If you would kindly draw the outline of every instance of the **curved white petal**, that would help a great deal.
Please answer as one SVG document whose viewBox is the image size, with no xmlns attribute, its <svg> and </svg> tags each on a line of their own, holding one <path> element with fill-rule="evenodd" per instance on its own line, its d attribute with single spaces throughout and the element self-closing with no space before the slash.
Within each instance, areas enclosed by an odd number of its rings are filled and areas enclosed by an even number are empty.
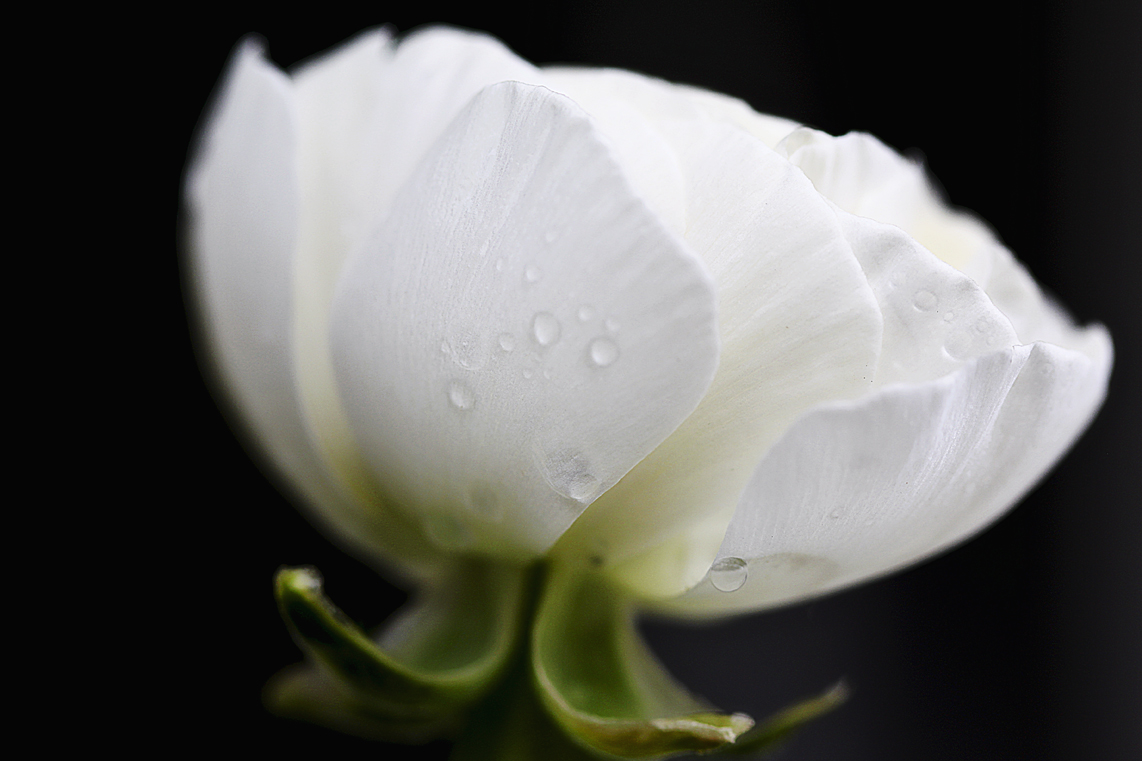
<svg viewBox="0 0 1142 761">
<path fill-rule="evenodd" d="M 404 507 L 424 517 L 428 530 L 443 544 L 524 557 L 545 551 L 596 496 L 609 488 L 675 428 L 697 404 L 714 373 L 718 348 L 713 285 L 692 250 L 667 230 L 633 190 L 588 116 L 571 101 L 544 88 L 508 82 L 484 89 L 449 128 L 396 199 L 388 220 L 351 258 L 335 297 L 332 336 L 338 380 L 357 438 L 384 488 Z"/>
<path fill-rule="evenodd" d="M 695 118 L 698 114 L 668 89 L 668 85 L 624 71 L 551 67 L 544 69 L 542 84 L 571 98 L 593 118 L 614 149 L 617 158 L 631 182 L 659 217 L 677 234 L 684 235 L 686 220 L 685 183 L 676 153 L 653 123 L 654 117 L 665 111 L 675 117 Z M 684 108 L 681 115 L 670 109 L 680 104 Z"/>
<path fill-rule="evenodd" d="M 820 192 L 845 211 L 899 227 L 942 260 L 981 283 L 986 279 L 991 265 L 992 249 L 999 245 L 993 233 L 981 222 L 969 213 L 951 208 L 945 203 L 920 162 L 903 157 L 871 135 L 856 132 L 837 137 L 809 128 L 800 128 L 788 135 L 778 148 L 810 178 Z"/>
<path fill-rule="evenodd" d="M 600 554 L 626 584 L 644 595 L 677 593 L 700 580 L 715 553 L 740 494 L 760 457 L 801 412 L 822 401 L 855 397 L 872 387 L 881 339 L 880 311 L 833 211 L 797 169 L 752 136 L 730 125 L 700 119 L 658 123 L 681 158 L 688 198 L 687 241 L 697 250 L 717 283 L 722 357 L 717 376 L 701 404 L 679 429 L 581 517 L 566 539 L 588 554 Z"/>
<path fill-rule="evenodd" d="M 435 551 L 403 533 L 400 519 L 390 527 L 381 506 L 363 507 L 326 469 L 315 452 L 301 414 L 295 387 L 291 337 L 293 260 L 298 238 L 300 195 L 296 153 L 299 140 L 295 96 L 286 77 L 263 57 L 261 47 L 247 40 L 236 51 L 188 173 L 187 188 L 191 260 L 208 342 L 222 380 L 246 428 L 280 474 L 312 504 L 335 532 L 362 551 L 380 553 L 414 571 L 434 566 Z"/>
<path fill-rule="evenodd" d="M 877 387 L 899 382 L 919 382 L 938 378 L 956 369 L 966 361 L 995 350 L 1021 343 L 1010 322 L 975 281 L 939 259 L 898 227 L 836 209 L 837 217 L 875 295 L 884 319 L 883 346 L 875 380 Z"/>
<path fill-rule="evenodd" d="M 952 375 L 922 384 L 891 386 L 857 402 L 826 405 L 800 419 L 758 466 L 742 498 L 708 578 L 681 597 L 662 603 L 664 609 L 684 615 L 714 615 L 762 609 L 834 590 L 892 570 L 939 551 L 975 533 L 1012 505 L 1050 469 L 1088 424 L 1104 397 L 1113 352 L 1104 328 L 1087 329 L 1090 355 L 1042 343 L 1000 350 L 966 364 Z"/>
<path fill-rule="evenodd" d="M 733 97 L 691 86 L 675 85 L 676 90 L 683 95 L 706 115 L 712 119 L 733 125 L 748 132 L 771 148 L 776 148 L 782 140 L 799 127 L 798 123 L 784 118 L 756 112 L 745 102 Z"/>
<path fill-rule="evenodd" d="M 337 390 L 329 344 L 330 313 L 336 283 L 348 256 L 387 215 L 394 196 L 426 152 L 464 105 L 485 85 L 520 76 L 536 77 L 537 71 L 490 37 L 452 29 L 434 28 L 410 36 L 394 49 L 385 30 L 368 32 L 340 48 L 303 66 L 295 73 L 299 140 L 298 158 L 302 193 L 297 252 L 292 280 L 296 316 L 293 329 L 294 369 L 306 422 L 326 466 L 367 503 L 381 499 L 373 474 L 362 458 Z"/>
</svg>

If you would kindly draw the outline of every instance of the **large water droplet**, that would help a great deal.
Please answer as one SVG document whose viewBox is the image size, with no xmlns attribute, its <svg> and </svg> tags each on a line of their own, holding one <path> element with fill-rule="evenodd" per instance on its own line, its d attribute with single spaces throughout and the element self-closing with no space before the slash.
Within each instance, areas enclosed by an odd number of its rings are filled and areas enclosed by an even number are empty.
<svg viewBox="0 0 1142 761">
<path fill-rule="evenodd" d="M 913 301 L 913 306 L 920 311 L 930 311 L 936 308 L 939 302 L 938 297 L 930 291 L 926 290 L 919 290 L 914 294 Z"/>
<path fill-rule="evenodd" d="M 604 337 L 600 337 L 593 340 L 589 346 L 589 356 L 591 363 L 598 367 L 606 367 L 614 363 L 617 359 L 619 355 L 619 350 L 617 344 L 609 338 Z"/>
<path fill-rule="evenodd" d="M 449 384 L 448 391 L 448 399 L 452 406 L 459 410 L 469 410 L 474 406 L 476 399 L 474 392 L 470 388 L 460 381 L 453 381 Z"/>
<path fill-rule="evenodd" d="M 596 315 L 596 310 L 591 305 L 581 305 L 578 310 L 578 319 L 582 322 L 586 322 L 592 319 Z"/>
<path fill-rule="evenodd" d="M 539 281 L 542 276 L 540 269 L 534 265 L 529 265 L 525 267 L 524 274 L 524 279 L 526 283 L 533 284 Z"/>
<path fill-rule="evenodd" d="M 748 568 L 746 562 L 739 558 L 733 557 L 728 557 L 716 561 L 710 569 L 709 574 L 710 581 L 715 588 L 723 592 L 732 592 L 741 588 L 745 583 L 748 577 Z"/>
<path fill-rule="evenodd" d="M 534 338 L 542 346 L 549 346 L 558 341 L 561 333 L 561 326 L 557 319 L 551 314 L 547 312 L 539 312 L 534 316 L 532 325 Z"/>
<path fill-rule="evenodd" d="M 467 525 L 453 516 L 441 514 L 434 514 L 425 517 L 423 523 L 424 530 L 430 541 L 443 549 L 452 550 L 464 548 L 472 544 L 474 538 L 471 531 Z"/>
<path fill-rule="evenodd" d="M 469 489 L 466 501 L 467 507 L 476 515 L 483 519 L 495 522 L 501 521 L 504 516 L 504 507 L 496 492 L 488 483 L 477 483 Z"/>
<path fill-rule="evenodd" d="M 582 452 L 572 449 L 560 449 L 546 454 L 541 461 L 542 472 L 552 489 L 564 496 L 576 501 L 585 502 L 596 495 L 599 485 L 598 480 L 592 471 L 590 461 Z"/>
<path fill-rule="evenodd" d="M 954 321 L 956 316 L 954 311 L 946 311 L 943 316 L 944 322 L 950 323 Z"/>
<path fill-rule="evenodd" d="M 498 338 L 498 342 L 501 349 L 505 352 L 510 352 L 515 348 L 516 340 L 514 336 L 509 333 L 501 333 Z"/>
</svg>

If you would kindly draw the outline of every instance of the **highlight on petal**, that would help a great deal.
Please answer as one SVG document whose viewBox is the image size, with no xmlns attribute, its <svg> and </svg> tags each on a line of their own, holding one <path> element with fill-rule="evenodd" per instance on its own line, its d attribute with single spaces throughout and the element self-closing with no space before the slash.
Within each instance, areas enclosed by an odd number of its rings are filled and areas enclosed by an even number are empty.
<svg viewBox="0 0 1142 761">
<path fill-rule="evenodd" d="M 667 436 L 695 407 L 713 377 L 718 349 L 713 285 L 693 251 L 666 229 L 630 185 L 590 119 L 573 102 L 544 88 L 507 82 L 484 89 L 441 138 L 397 198 L 388 220 L 355 252 L 340 281 L 334 305 L 332 335 L 338 382 L 357 437 L 371 466 L 395 503 L 424 520 L 426 530 L 442 547 L 531 557 L 546 550 L 579 514 Z"/>
<path fill-rule="evenodd" d="M 188 263 L 199 299 L 206 340 L 223 386 L 247 430 L 278 473 L 314 507 L 325 526 L 363 554 L 397 562 L 405 572 L 425 573 L 436 566 L 436 554 L 399 515 L 389 515 L 380 503 L 364 504 L 329 470 L 316 450 L 296 392 L 294 326 L 296 315 L 293 299 L 295 255 L 298 245 L 302 195 L 296 160 L 299 138 L 296 95 L 286 77 L 263 57 L 262 48 L 251 40 L 238 47 L 204 128 L 187 176 L 186 191 L 190 239 Z"/>
<path fill-rule="evenodd" d="M 1086 330 L 1094 350 L 1089 355 L 1042 343 L 1000 350 L 969 362 L 949 376 L 919 384 L 889 386 L 857 402 L 824 405 L 801 418 L 756 468 L 706 579 L 683 596 L 661 603 L 662 609 L 681 615 L 714 615 L 763 609 L 831 591 L 893 570 L 951 546 L 989 524 L 1040 480 L 1085 428 L 1104 398 L 1113 353 L 1105 330 L 1097 326 Z"/>
<path fill-rule="evenodd" d="M 458 714 L 494 686 L 503 675 L 519 643 L 523 617 L 527 612 L 527 576 L 522 570 L 478 562 L 460 563 L 428 587 L 420 599 L 387 624 L 377 643 L 370 639 L 323 595 L 320 576 L 311 568 L 281 569 L 275 583 L 279 608 L 298 644 L 316 664 L 283 672 L 266 690 L 267 704 L 277 713 L 381 739 L 425 739 L 457 723 Z"/>
<path fill-rule="evenodd" d="M 799 127 L 798 123 L 784 118 L 756 112 L 745 102 L 727 95 L 691 86 L 675 85 L 675 88 L 706 115 L 714 120 L 730 124 L 744 130 L 765 144 L 768 148 L 776 148 L 783 139 Z"/>
<path fill-rule="evenodd" d="M 883 345 L 874 383 L 878 388 L 891 383 L 917 383 L 941 377 L 955 370 L 966 361 L 998 349 L 1021 343 L 1010 322 L 975 281 L 936 257 L 898 227 L 858 216 L 837 209 L 836 213 L 846 236 L 876 298 L 884 321 Z"/>
<path fill-rule="evenodd" d="M 658 124 L 681 156 L 688 199 L 687 240 L 702 257 L 718 286 L 721 359 L 717 375 L 696 411 L 661 445 L 579 518 L 556 552 L 597 557 L 633 591 L 652 597 L 676 595 L 699 581 L 713 559 L 742 491 L 761 456 L 802 412 L 823 401 L 858 397 L 873 386 L 882 338 L 881 312 L 833 211 L 797 169 L 752 136 L 728 124 L 702 119 Z"/>
<path fill-rule="evenodd" d="M 552 717 L 574 740 L 590 748 L 624 758 L 656 757 L 686 751 L 708 751 L 731 743 L 754 724 L 746 715 L 718 713 L 679 686 L 653 657 L 634 627 L 631 601 L 607 582 L 600 573 L 562 572 L 556 567 L 547 581 L 532 631 L 532 666 L 540 698 Z"/>
</svg>

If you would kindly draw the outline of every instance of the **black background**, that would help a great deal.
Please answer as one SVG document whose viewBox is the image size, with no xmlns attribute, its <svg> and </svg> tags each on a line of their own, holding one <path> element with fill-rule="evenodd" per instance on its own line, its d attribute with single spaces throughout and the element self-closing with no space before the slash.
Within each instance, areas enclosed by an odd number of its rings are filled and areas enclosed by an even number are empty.
<svg viewBox="0 0 1142 761">
<path fill-rule="evenodd" d="M 624 67 L 741 96 L 759 110 L 791 117 L 834 133 L 865 129 L 900 150 L 920 149 L 952 201 L 986 218 L 1038 279 L 1082 320 L 1108 325 L 1118 352 L 1108 403 L 1070 455 L 1008 518 L 959 549 L 903 573 L 824 599 L 711 627 L 647 624 L 649 640 L 682 681 L 726 708 L 761 716 L 844 677 L 855 691 L 849 704 L 796 739 L 779 758 L 794 760 L 1142 759 L 1142 516 L 1139 484 L 1140 292 L 1142 139 L 1142 16 L 1136 3 L 950 4 L 882 14 L 865 4 L 770 2 L 553 2 L 520 13 L 482 4 L 376 3 L 349 13 L 319 3 L 301 13 L 279 4 L 187 8 L 138 35 L 112 28 L 98 43 L 128 52 L 117 83 L 136 107 L 138 140 L 127 157 L 149 173 L 135 223 L 154 274 L 152 318 L 136 329 L 169 369 L 141 385 L 139 399 L 159 413 L 140 455 L 161 496 L 124 500 L 125 524 L 146 525 L 148 540 L 133 544 L 136 599 L 160 648 L 130 643 L 117 657 L 143 676 L 126 738 L 154 743 L 151 749 L 229 750 L 290 758 L 321 751 L 332 757 L 438 758 L 447 747 L 381 747 L 273 718 L 261 708 L 259 692 L 270 674 L 299 657 L 272 605 L 271 577 L 280 564 L 312 563 L 324 570 L 330 595 L 360 621 L 377 624 L 404 596 L 328 543 L 267 482 L 234 439 L 199 377 L 182 306 L 175 240 L 180 178 L 194 126 L 232 47 L 248 31 L 265 36 L 273 60 L 287 67 L 377 23 L 392 23 L 401 31 L 440 21 L 491 32 L 526 59 Z"/>
</svg>

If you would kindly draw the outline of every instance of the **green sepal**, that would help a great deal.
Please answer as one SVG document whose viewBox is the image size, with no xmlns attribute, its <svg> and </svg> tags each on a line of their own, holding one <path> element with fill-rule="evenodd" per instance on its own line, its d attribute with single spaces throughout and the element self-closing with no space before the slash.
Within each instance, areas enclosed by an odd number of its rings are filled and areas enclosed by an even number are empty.
<svg viewBox="0 0 1142 761">
<path fill-rule="evenodd" d="M 745 755 L 767 752 L 776 748 L 804 725 L 833 710 L 847 700 L 850 691 L 841 681 L 820 695 L 792 705 L 765 720 L 737 739 L 735 743 L 718 749 L 715 753 L 727 755 Z"/>
<path fill-rule="evenodd" d="M 279 713 L 379 739 L 428 739 L 456 723 L 457 714 L 491 688 L 502 675 L 518 643 L 524 609 L 525 573 L 522 569 L 475 560 L 462 561 L 424 590 L 423 596 L 389 623 L 376 643 L 324 596 L 320 574 L 313 568 L 282 568 L 275 578 L 275 591 L 280 611 L 297 643 L 321 669 L 280 674 L 267 689 L 266 704 Z"/>
<path fill-rule="evenodd" d="M 532 672 L 540 699 L 554 721 L 578 743 L 598 753 L 620 758 L 658 758 L 683 752 L 708 751 L 730 744 L 754 725 L 748 715 L 719 713 L 687 692 L 661 666 L 643 642 L 634 625 L 635 610 L 629 598 L 595 572 L 561 573 L 555 568 L 548 580 L 532 630 Z"/>
</svg>

